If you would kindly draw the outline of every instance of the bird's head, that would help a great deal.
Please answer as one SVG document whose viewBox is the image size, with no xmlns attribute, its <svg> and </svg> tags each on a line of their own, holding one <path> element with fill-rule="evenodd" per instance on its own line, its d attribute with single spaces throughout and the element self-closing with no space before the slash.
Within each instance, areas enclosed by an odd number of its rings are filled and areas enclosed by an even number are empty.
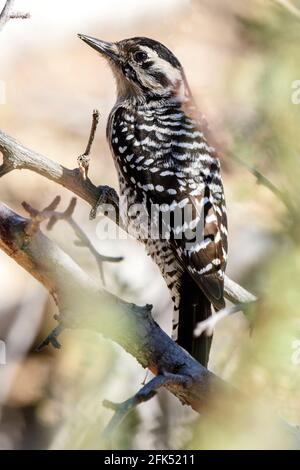
<svg viewBox="0 0 300 470">
<path fill-rule="evenodd" d="M 132 98 L 144 101 L 164 99 L 174 99 L 180 101 L 186 101 L 188 93 L 188 87 L 185 78 L 182 66 L 173 53 L 166 47 L 157 41 L 143 37 L 139 37 L 128 39 L 113 43 L 100 40 L 83 34 L 78 34 L 79 38 L 85 42 L 107 59 L 112 69 L 116 79 L 118 95 L 122 98 Z"/>
</svg>

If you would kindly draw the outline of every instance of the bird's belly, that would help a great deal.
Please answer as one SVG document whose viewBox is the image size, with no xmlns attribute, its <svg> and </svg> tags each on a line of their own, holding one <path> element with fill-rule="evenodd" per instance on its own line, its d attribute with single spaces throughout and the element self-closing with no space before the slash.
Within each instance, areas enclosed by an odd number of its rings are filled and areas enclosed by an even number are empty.
<svg viewBox="0 0 300 470">
<path fill-rule="evenodd" d="M 129 234 L 135 238 L 142 241 L 148 238 L 148 219 L 146 210 L 146 206 L 139 200 L 137 193 L 134 188 L 126 184 L 123 178 L 119 179 L 120 196 L 119 209 L 120 213 L 120 217 L 122 221 L 124 227 Z M 145 214 L 144 218 L 139 215 L 140 211 Z"/>
<path fill-rule="evenodd" d="M 141 242 L 144 246 L 148 255 L 152 258 L 159 268 L 166 283 L 171 293 L 173 303 L 176 307 L 179 301 L 179 284 L 182 273 L 182 269 L 175 256 L 168 239 L 156 238 L 151 237 L 152 233 L 149 229 L 149 220 L 147 216 L 147 211 L 146 206 L 139 199 L 133 187 L 127 186 L 123 179 L 120 179 L 120 193 L 122 197 L 120 199 L 120 213 L 124 226 L 129 234 Z M 136 211 L 143 212 L 144 217 L 136 217 Z"/>
</svg>

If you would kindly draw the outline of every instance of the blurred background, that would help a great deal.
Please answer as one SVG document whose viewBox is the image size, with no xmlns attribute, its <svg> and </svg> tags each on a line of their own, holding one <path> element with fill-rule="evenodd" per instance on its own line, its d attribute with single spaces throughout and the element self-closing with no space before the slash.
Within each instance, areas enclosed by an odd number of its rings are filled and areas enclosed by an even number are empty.
<svg viewBox="0 0 300 470">
<path fill-rule="evenodd" d="M 280 417 L 293 425 L 300 425 L 300 326 L 299 315 L 300 293 L 300 193 L 299 189 L 300 173 L 299 142 L 300 106 L 295 98 L 295 81 L 300 79 L 299 41 L 300 37 L 300 2 L 284 0 L 143 0 L 72 0 L 16 0 L 16 9 L 31 12 L 31 20 L 11 20 L 0 34 L 0 79 L 5 96 L 0 103 L 0 127 L 25 145 L 71 168 L 76 167 L 76 158 L 85 150 L 93 108 L 98 108 L 101 115 L 90 166 L 90 177 L 95 184 L 107 184 L 117 188 L 116 174 L 105 136 L 106 120 L 116 97 L 113 77 L 105 62 L 76 37 L 78 32 L 109 40 L 118 40 L 133 36 L 148 36 L 159 40 L 171 49 L 181 61 L 200 109 L 206 116 L 222 150 L 222 165 L 229 217 L 229 252 L 228 275 L 259 296 L 259 301 L 247 316 L 239 313 L 222 320 L 216 327 L 209 367 L 214 372 L 261 403 L 267 402 L 273 406 L 273 417 Z M 145 378 L 145 372 L 134 359 L 114 344 L 91 332 L 67 331 L 61 335 L 62 350 L 56 351 L 50 346 L 40 353 L 35 352 L 36 346 L 54 326 L 55 305 L 43 288 L 1 251 L 0 254 L 0 339 L 6 343 L 6 364 L 0 364 L 0 449 L 54 449 L 103 448 L 100 433 L 112 413 L 101 406 L 103 398 L 122 402 L 136 392 Z M 229 408 L 223 417 L 215 415 L 202 419 L 163 390 L 154 399 L 142 405 L 126 419 L 111 448 L 150 449 L 284 448 L 288 446 L 276 424 L 262 406 L 250 422 L 241 415 L 232 418 Z M 170 331 L 172 309 L 168 291 L 156 267 L 135 240 L 103 240 L 99 220 L 89 222 L 89 207 L 82 201 L 78 201 L 74 217 L 102 254 L 122 256 L 124 260 L 117 264 L 105 263 L 106 288 L 131 301 L 154 304 L 154 317 L 166 331 Z M 11 173 L 0 180 L 0 200 L 23 215 L 22 200 L 41 210 L 58 194 L 62 196 L 61 209 L 65 208 L 72 196 L 66 190 L 33 173 L 23 171 Z M 96 263 L 87 250 L 73 245 L 74 234 L 62 220 L 49 235 L 91 275 L 100 279 Z M 284 193 L 284 202 L 257 179 L 245 164 L 258 170 Z M 5 2 L 0 0 L 0 11 Z"/>
</svg>

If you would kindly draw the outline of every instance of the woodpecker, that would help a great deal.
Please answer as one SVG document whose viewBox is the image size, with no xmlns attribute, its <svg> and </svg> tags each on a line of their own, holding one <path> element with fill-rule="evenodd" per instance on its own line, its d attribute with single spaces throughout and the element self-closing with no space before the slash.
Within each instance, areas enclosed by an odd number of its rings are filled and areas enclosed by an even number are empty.
<svg viewBox="0 0 300 470">
<path fill-rule="evenodd" d="M 174 307 L 172 330 L 173 339 L 206 367 L 208 363 L 211 339 L 206 336 L 194 337 L 194 330 L 197 323 L 212 315 L 212 305 L 217 312 L 224 307 L 224 276 L 227 254 L 227 221 L 224 192 L 220 172 L 220 162 L 216 151 L 210 142 L 206 123 L 196 109 L 184 71 L 179 61 L 171 51 L 159 42 L 145 37 L 137 37 L 116 42 L 108 42 L 80 34 L 80 38 L 107 59 L 115 78 L 117 87 L 117 99 L 108 119 L 107 136 L 119 178 L 120 200 L 120 215 L 128 231 L 145 244 L 146 249 L 158 266 L 170 291 Z"/>
</svg>

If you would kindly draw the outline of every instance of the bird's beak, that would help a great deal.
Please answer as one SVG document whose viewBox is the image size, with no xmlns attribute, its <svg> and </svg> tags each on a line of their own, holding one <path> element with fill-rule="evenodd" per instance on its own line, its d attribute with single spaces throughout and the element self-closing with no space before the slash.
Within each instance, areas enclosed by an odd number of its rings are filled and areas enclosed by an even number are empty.
<svg viewBox="0 0 300 470">
<path fill-rule="evenodd" d="M 116 44 L 97 39 L 83 34 L 78 34 L 78 37 L 94 49 L 105 56 L 117 62 L 119 61 L 119 57 L 118 48 Z"/>
</svg>

